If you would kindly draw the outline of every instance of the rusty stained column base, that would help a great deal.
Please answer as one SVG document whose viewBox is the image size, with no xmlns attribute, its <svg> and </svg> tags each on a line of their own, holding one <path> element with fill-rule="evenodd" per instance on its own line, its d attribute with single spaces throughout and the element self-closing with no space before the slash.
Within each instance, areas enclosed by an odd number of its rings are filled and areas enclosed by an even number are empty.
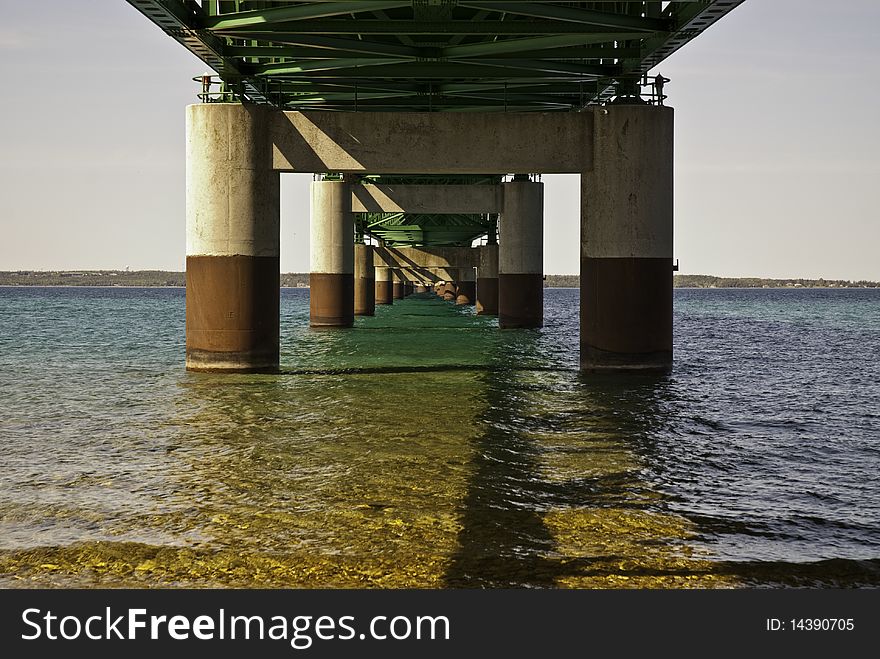
<svg viewBox="0 0 880 659">
<path fill-rule="evenodd" d="M 476 285 L 476 311 L 477 315 L 498 315 L 498 278 L 477 278 Z"/>
<path fill-rule="evenodd" d="M 476 298 L 476 281 L 463 281 L 458 283 L 456 294 L 455 305 L 474 305 Z"/>
<path fill-rule="evenodd" d="M 375 315 L 376 296 L 377 282 L 372 278 L 362 278 L 358 277 L 354 279 L 354 314 L 357 316 L 371 316 Z"/>
<path fill-rule="evenodd" d="M 315 328 L 334 327 L 351 327 L 354 322 L 354 274 L 326 273 L 310 273 L 310 326 Z"/>
<path fill-rule="evenodd" d="M 391 281 L 375 280 L 375 304 L 380 305 L 389 305 L 393 304 L 394 297 L 393 296 L 393 286 Z"/>
<path fill-rule="evenodd" d="M 393 281 L 393 299 L 396 300 L 402 299 L 405 297 L 404 290 L 404 282 L 400 281 Z"/>
<path fill-rule="evenodd" d="M 582 371 L 597 372 L 630 371 L 667 373 L 671 370 L 673 359 L 673 310 L 672 258 L 594 258 L 584 257 L 581 266 L 581 320 L 580 364 Z"/>
<path fill-rule="evenodd" d="M 502 274 L 498 277 L 499 289 L 499 328 L 505 329 L 522 328 L 538 328 L 543 326 L 543 275 L 534 273 L 522 274 Z"/>
<path fill-rule="evenodd" d="M 187 256 L 186 261 L 186 369 L 192 371 L 225 372 L 277 372 L 279 364 L 279 325 L 280 263 L 278 257 L 237 256 Z"/>
</svg>

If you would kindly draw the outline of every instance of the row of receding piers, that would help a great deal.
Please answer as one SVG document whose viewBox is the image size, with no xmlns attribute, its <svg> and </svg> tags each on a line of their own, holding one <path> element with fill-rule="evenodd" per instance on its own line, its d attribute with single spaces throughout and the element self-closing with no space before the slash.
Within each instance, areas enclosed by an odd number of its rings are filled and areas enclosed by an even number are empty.
<svg viewBox="0 0 880 659">
<path fill-rule="evenodd" d="M 441 283 L 452 288 L 444 292 L 463 304 L 476 304 L 478 313 L 498 315 L 500 328 L 532 328 L 541 326 L 543 318 L 543 184 L 521 176 L 516 180 L 496 186 L 424 186 L 362 186 L 343 179 L 313 181 L 311 185 L 310 227 L 311 231 L 310 322 L 313 327 L 351 327 L 355 315 L 373 315 L 376 304 L 389 304 L 402 297 L 406 286 L 419 283 L 426 287 Z M 499 232 L 504 237 L 499 244 L 487 244 L 480 247 L 385 247 L 354 243 L 353 201 L 361 197 L 395 196 L 400 204 L 410 202 L 425 188 L 441 188 L 430 192 L 434 206 L 417 201 L 419 209 L 443 210 L 442 203 L 467 203 L 452 198 L 472 191 L 475 205 L 483 197 L 492 200 L 488 211 L 501 210 Z M 481 211 L 484 207 L 470 206 L 472 211 Z"/>
<path fill-rule="evenodd" d="M 373 313 L 376 304 L 387 304 L 406 294 L 406 285 L 419 285 L 477 306 L 477 313 L 498 315 L 500 328 L 541 327 L 543 319 L 543 184 L 526 174 L 497 185 L 376 186 L 361 180 L 366 174 L 428 174 L 577 173 L 581 174 L 581 367 L 585 370 L 669 370 L 672 360 L 672 111 L 669 107 L 617 106 L 580 113 L 530 114 L 300 113 L 236 104 L 203 104 L 188 107 L 187 142 L 187 369 L 229 371 L 275 371 L 279 367 L 280 170 L 321 174 L 310 186 L 310 323 L 316 327 L 353 327 L 355 315 Z M 498 241 L 479 247 L 395 247 L 355 243 L 354 212 L 473 213 L 498 214 Z"/>
<path fill-rule="evenodd" d="M 477 305 L 477 314 L 497 315 L 498 303 L 497 265 L 491 272 L 478 268 L 480 275 L 475 281 L 473 267 L 402 267 L 391 265 L 375 266 L 376 260 L 391 261 L 395 260 L 393 256 L 398 250 L 364 244 L 355 244 L 354 300 L 354 316 L 374 316 L 376 305 L 389 305 L 414 293 L 434 293 L 448 301 L 453 301 L 458 305 Z M 461 255 L 456 262 L 467 262 L 471 260 L 470 252 L 475 249 L 478 255 L 482 252 L 495 252 L 494 259 L 497 264 L 497 245 L 487 245 L 478 248 L 448 248 L 442 251 L 448 252 L 454 249 Z M 477 290 L 478 281 L 482 282 L 479 296 Z M 539 320 L 534 326 L 541 325 Z M 410 249 L 406 251 L 422 251 Z"/>
</svg>

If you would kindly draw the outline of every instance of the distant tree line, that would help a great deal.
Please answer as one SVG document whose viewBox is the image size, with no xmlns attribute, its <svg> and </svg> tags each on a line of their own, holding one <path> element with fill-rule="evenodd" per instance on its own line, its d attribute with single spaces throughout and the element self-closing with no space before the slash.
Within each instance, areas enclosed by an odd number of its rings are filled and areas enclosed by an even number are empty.
<svg viewBox="0 0 880 659">
<path fill-rule="evenodd" d="M 875 288 L 880 287 L 880 283 L 864 280 L 827 280 L 823 278 L 815 279 L 794 278 L 788 279 L 748 278 L 725 278 L 708 275 L 675 275 L 674 280 L 674 286 L 685 288 L 821 288 Z"/>
<path fill-rule="evenodd" d="M 136 271 L 102 270 L 97 271 L 84 270 L 80 271 L 14 271 L 0 272 L 0 285 L 7 286 L 119 286 L 152 287 L 170 286 L 177 287 L 185 285 L 185 273 L 181 272 L 152 270 Z"/>
<path fill-rule="evenodd" d="M 0 286 L 120 286 L 143 287 L 185 287 L 185 272 L 151 270 L 135 271 L 105 270 L 95 271 L 0 271 Z M 282 287 L 308 287 L 309 273 L 285 273 L 280 275 Z"/>
<path fill-rule="evenodd" d="M 682 275 L 673 275 L 673 286 L 679 288 L 855 288 L 875 288 L 880 287 L 880 283 L 866 280 L 836 280 L 795 278 L 789 279 L 753 278 L 727 278 L 708 275 Z M 544 288 L 554 288 L 579 287 L 579 275 L 546 275 L 544 279 Z"/>
<path fill-rule="evenodd" d="M 152 270 L 136 271 L 104 270 L 95 271 L 0 271 L 0 286 L 118 286 L 151 287 L 161 286 L 180 287 L 185 286 L 185 272 Z M 674 275 L 673 286 L 682 288 L 879 288 L 880 283 L 866 280 L 841 280 L 811 279 L 725 278 L 708 275 L 682 275 Z M 544 288 L 579 288 L 579 275 L 545 275 Z M 309 282 L 309 273 L 282 273 L 280 277 L 281 287 L 307 287 Z"/>
</svg>

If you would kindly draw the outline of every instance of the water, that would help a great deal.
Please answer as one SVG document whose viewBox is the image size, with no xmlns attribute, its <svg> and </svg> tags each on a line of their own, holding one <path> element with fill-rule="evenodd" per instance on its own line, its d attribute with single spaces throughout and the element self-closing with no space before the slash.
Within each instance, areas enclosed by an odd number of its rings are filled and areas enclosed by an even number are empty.
<svg viewBox="0 0 880 659">
<path fill-rule="evenodd" d="M 544 329 L 497 331 L 496 321 L 433 298 L 415 296 L 357 322 L 354 331 L 308 330 L 308 290 L 282 290 L 282 375 L 213 375 L 183 371 L 184 293 L 178 289 L 4 288 L 0 298 L 0 586 L 499 587 L 691 587 L 880 585 L 880 290 L 676 290 L 676 362 L 672 376 L 589 377 L 578 374 L 578 292 L 546 290 Z"/>
</svg>

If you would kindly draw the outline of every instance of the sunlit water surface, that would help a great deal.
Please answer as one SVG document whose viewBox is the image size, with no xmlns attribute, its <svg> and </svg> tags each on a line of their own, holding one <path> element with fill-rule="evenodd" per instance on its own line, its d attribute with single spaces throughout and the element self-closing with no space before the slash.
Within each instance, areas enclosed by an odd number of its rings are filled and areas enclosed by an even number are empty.
<svg viewBox="0 0 880 659">
<path fill-rule="evenodd" d="M 676 290 L 675 299 L 676 364 L 671 376 L 585 376 L 578 373 L 578 291 L 547 289 L 543 330 L 498 330 L 496 321 L 430 296 L 414 296 L 357 321 L 354 330 L 318 331 L 308 329 L 308 290 L 282 290 L 282 375 L 211 375 L 184 372 L 184 291 L 179 289 L 1 288 L 0 310 L 0 586 L 556 587 L 734 587 L 744 585 L 880 586 L 880 290 Z"/>
</svg>

